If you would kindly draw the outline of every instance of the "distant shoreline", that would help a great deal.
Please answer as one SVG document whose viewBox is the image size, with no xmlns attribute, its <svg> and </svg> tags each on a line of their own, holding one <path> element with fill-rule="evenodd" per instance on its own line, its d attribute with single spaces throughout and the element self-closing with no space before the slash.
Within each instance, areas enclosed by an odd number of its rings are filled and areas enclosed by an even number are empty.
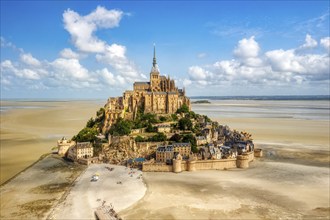
<svg viewBox="0 0 330 220">
<path fill-rule="evenodd" d="M 330 102 L 330 95 L 298 95 L 290 96 L 292 95 L 279 96 L 275 95 L 277 96 L 190 96 L 189 98 L 193 100 L 264 100 L 275 101 L 304 100 L 329 100 Z"/>
<path fill-rule="evenodd" d="M 195 100 L 271 100 L 275 101 L 277 100 L 281 101 L 288 100 L 329 100 L 330 102 L 330 95 L 271 95 L 267 96 L 188 96 L 190 99 Z M 27 102 L 58 102 L 91 101 L 95 102 L 107 100 L 106 99 L 108 98 L 101 99 L 103 98 L 90 98 L 86 99 L 68 98 L 13 98 L 2 98 L 1 101 Z"/>
</svg>

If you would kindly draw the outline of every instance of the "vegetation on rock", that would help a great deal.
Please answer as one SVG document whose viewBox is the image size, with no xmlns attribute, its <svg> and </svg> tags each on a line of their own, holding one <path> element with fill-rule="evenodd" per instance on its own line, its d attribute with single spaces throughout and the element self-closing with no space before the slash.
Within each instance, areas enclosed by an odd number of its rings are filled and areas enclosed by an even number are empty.
<svg viewBox="0 0 330 220">
<path fill-rule="evenodd" d="M 183 113 L 188 113 L 189 111 L 189 107 L 185 104 L 184 104 L 180 107 L 182 108 L 177 109 L 176 113 L 180 113 L 178 114 Z"/>
<path fill-rule="evenodd" d="M 97 129 L 95 127 L 89 128 L 91 127 L 85 127 L 75 136 L 71 139 L 77 142 L 91 142 L 95 140 L 96 138 L 95 136 L 98 134 Z"/>
<path fill-rule="evenodd" d="M 118 136 L 129 135 L 131 132 L 132 127 L 132 123 L 131 121 L 120 118 L 118 118 L 116 122 L 116 123 L 113 124 L 110 129 L 109 132 L 111 135 Z"/>
</svg>

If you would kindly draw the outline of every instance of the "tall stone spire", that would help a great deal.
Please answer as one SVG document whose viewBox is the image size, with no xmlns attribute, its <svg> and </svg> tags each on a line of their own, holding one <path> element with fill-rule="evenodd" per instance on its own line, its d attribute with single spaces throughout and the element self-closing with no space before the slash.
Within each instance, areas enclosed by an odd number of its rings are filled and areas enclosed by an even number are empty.
<svg viewBox="0 0 330 220">
<path fill-rule="evenodd" d="M 154 46 L 154 51 L 153 60 L 153 64 L 151 72 L 158 72 L 159 74 L 159 71 L 156 59 L 156 54 L 155 43 Z"/>
</svg>

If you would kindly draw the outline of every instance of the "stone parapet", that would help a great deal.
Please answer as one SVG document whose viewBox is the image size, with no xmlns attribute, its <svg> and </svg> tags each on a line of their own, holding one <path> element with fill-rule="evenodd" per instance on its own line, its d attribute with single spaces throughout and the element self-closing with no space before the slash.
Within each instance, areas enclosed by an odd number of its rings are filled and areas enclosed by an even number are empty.
<svg viewBox="0 0 330 220">
<path fill-rule="evenodd" d="M 237 157 L 236 164 L 237 168 L 248 168 L 249 166 L 249 155 L 245 155 L 247 154 L 243 155 L 238 155 Z"/>
</svg>

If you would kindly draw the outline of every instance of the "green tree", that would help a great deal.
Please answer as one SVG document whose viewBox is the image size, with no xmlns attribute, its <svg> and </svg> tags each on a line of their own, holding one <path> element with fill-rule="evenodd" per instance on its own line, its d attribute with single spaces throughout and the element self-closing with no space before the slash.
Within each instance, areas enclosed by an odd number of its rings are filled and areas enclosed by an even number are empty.
<svg viewBox="0 0 330 220">
<path fill-rule="evenodd" d="M 178 122 L 178 126 L 180 130 L 191 130 L 193 125 L 192 124 L 191 120 L 190 119 L 185 117 L 186 118 L 181 118 Z"/>
<path fill-rule="evenodd" d="M 178 120 L 178 116 L 175 114 L 171 114 L 171 117 L 173 121 L 177 121 Z"/>
<path fill-rule="evenodd" d="M 86 127 L 91 128 L 95 125 L 95 122 L 93 118 L 91 118 L 87 121 L 86 126 Z"/>
<path fill-rule="evenodd" d="M 198 146 L 192 145 L 191 147 L 191 151 L 194 153 L 198 153 L 199 151 L 197 147 Z"/>
<path fill-rule="evenodd" d="M 147 125 L 146 132 L 155 132 L 157 130 L 156 127 L 152 126 L 152 124 L 150 123 Z"/>
<path fill-rule="evenodd" d="M 167 136 L 163 133 L 157 133 L 157 134 L 149 138 L 149 141 L 156 142 L 165 141 L 167 140 Z"/>
<path fill-rule="evenodd" d="M 159 119 L 162 123 L 163 122 L 167 121 L 167 117 L 164 116 L 160 116 Z"/>
<path fill-rule="evenodd" d="M 180 134 L 175 134 L 168 140 L 176 142 L 180 142 L 182 138 Z"/>
<path fill-rule="evenodd" d="M 138 135 L 135 139 L 136 142 L 144 142 L 145 140 L 143 137 L 139 136 Z"/>
<path fill-rule="evenodd" d="M 191 151 L 195 153 L 199 152 L 198 151 L 196 138 L 191 134 L 186 134 L 188 135 L 184 135 L 182 139 L 182 142 L 186 143 L 190 143 L 191 145 Z"/>
<path fill-rule="evenodd" d="M 92 128 L 86 127 L 80 131 L 77 135 L 72 138 L 72 140 L 76 141 L 77 142 L 91 142 L 95 140 L 96 138 L 95 136 L 98 134 L 96 128 L 94 127 Z"/>
<path fill-rule="evenodd" d="M 189 107 L 185 104 L 183 104 L 179 109 L 178 108 L 176 113 L 188 113 L 189 111 Z"/>
<path fill-rule="evenodd" d="M 129 120 L 125 120 L 121 118 L 118 118 L 115 124 L 112 125 L 109 131 L 111 135 L 119 135 L 117 136 L 129 135 L 131 132 L 132 124 Z"/>
<path fill-rule="evenodd" d="M 191 111 L 189 113 L 189 117 L 195 119 L 197 118 L 195 112 Z"/>
</svg>

